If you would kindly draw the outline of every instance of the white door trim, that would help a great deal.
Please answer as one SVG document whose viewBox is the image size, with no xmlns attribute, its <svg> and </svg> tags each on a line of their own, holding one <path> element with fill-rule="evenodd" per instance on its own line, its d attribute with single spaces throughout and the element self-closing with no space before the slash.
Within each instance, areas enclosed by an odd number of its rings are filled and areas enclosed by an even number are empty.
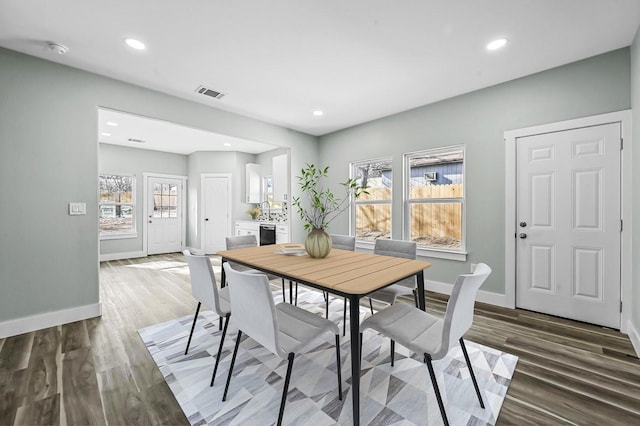
<svg viewBox="0 0 640 426">
<path fill-rule="evenodd" d="M 181 250 L 184 249 L 186 242 L 186 222 L 185 211 L 186 213 L 187 176 L 178 175 L 143 172 L 143 191 L 144 195 L 143 214 L 143 252 L 145 256 L 148 256 L 147 240 L 149 208 L 148 198 L 148 178 L 163 178 L 176 179 L 181 181 L 182 188 L 180 205 L 181 203 L 181 237 L 182 245 Z"/>
<path fill-rule="evenodd" d="M 631 305 L 632 275 L 631 239 L 632 233 L 632 201 L 631 184 L 632 180 L 631 165 L 632 156 L 631 115 L 631 109 L 610 113 L 508 131 L 504 131 L 505 149 L 505 294 L 507 307 L 515 308 L 516 300 L 516 240 L 515 235 L 517 231 L 516 204 L 516 138 L 592 126 L 614 123 L 621 123 L 622 137 L 624 141 L 624 148 L 621 153 L 621 211 L 623 222 L 623 230 L 621 234 L 621 298 L 623 303 L 620 323 L 622 332 L 626 333 L 633 309 Z"/>
<path fill-rule="evenodd" d="M 229 215 L 227 221 L 227 235 L 233 235 L 232 230 L 232 218 L 234 215 L 232 200 L 232 184 L 233 182 L 231 173 L 201 173 L 200 177 L 200 195 L 199 199 L 200 203 L 200 213 L 199 226 L 201 238 L 200 239 L 200 247 L 201 253 L 205 253 L 205 235 L 204 231 L 205 223 L 204 219 L 205 213 L 205 199 L 204 182 L 206 178 L 219 177 L 223 177 L 228 179 L 229 186 L 228 197 Z"/>
</svg>

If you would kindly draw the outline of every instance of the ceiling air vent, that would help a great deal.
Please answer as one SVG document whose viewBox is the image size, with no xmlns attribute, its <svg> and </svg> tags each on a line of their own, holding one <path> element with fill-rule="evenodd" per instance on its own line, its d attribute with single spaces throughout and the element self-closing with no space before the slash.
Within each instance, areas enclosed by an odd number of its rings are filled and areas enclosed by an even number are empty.
<svg viewBox="0 0 640 426">
<path fill-rule="evenodd" d="M 132 138 L 128 138 L 129 143 L 130 142 L 139 143 L 145 143 L 146 141 L 140 139 Z"/>
<path fill-rule="evenodd" d="M 199 86 L 196 90 L 197 93 L 212 97 L 216 99 L 220 99 L 225 96 L 223 93 L 210 89 L 204 86 Z"/>
</svg>

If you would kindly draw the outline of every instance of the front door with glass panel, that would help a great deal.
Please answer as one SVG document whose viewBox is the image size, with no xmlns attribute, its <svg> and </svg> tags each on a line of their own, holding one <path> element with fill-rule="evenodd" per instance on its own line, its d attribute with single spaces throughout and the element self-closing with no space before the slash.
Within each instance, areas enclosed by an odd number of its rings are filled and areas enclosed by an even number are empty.
<svg viewBox="0 0 640 426">
<path fill-rule="evenodd" d="M 173 178 L 148 177 L 147 186 L 147 251 L 148 255 L 155 254 L 179 252 L 182 248 L 182 180 Z"/>
</svg>

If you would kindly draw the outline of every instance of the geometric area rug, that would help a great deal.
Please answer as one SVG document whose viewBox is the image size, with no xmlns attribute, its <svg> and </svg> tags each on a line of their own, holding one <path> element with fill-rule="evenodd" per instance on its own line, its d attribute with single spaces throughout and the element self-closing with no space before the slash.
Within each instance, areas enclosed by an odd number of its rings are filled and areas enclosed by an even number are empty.
<svg viewBox="0 0 640 426">
<path fill-rule="evenodd" d="M 221 332 L 218 328 L 218 316 L 210 311 L 201 311 L 187 357 L 184 352 L 193 317 L 187 316 L 138 330 L 142 339 L 189 421 L 193 425 L 261 425 L 275 424 L 288 361 L 280 359 L 247 337 L 241 341 L 226 403 L 221 401 L 237 331 L 231 316 L 215 384 L 209 387 Z M 422 363 L 422 356 L 414 354 L 400 345 L 396 345 L 395 366 L 390 366 L 390 342 L 372 330 L 364 332 L 361 379 L 361 425 L 441 425 L 442 421 L 426 365 Z M 327 332 L 296 355 L 283 420 L 286 425 L 352 425 L 350 349 L 349 337 L 340 337 L 343 386 L 343 399 L 338 401 L 335 356 L 335 337 Z M 493 425 L 496 421 L 518 360 L 516 356 L 466 340 L 468 352 L 486 408 L 480 408 L 460 346 L 452 348 L 445 359 L 432 362 L 450 423 L 454 425 Z M 325 303 L 321 292 L 299 287 L 298 306 L 324 317 Z M 343 300 L 331 296 L 329 319 L 336 322 L 342 330 Z M 370 314 L 369 308 L 361 308 L 360 321 Z M 282 301 L 281 292 L 273 291 L 276 304 Z"/>
</svg>

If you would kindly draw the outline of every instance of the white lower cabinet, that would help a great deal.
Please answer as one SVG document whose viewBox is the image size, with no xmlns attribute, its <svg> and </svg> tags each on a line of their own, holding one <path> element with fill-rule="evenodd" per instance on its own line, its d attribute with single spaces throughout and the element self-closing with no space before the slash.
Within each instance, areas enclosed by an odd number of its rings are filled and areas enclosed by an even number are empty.
<svg viewBox="0 0 640 426">
<path fill-rule="evenodd" d="M 289 235 L 289 230 L 288 225 L 277 225 L 276 228 L 276 244 L 279 244 L 286 243 L 290 242 Z"/>
<path fill-rule="evenodd" d="M 260 238 L 260 222 L 248 221 L 235 221 L 235 230 L 234 235 L 236 236 L 255 235 L 259 244 Z M 286 243 L 290 242 L 289 235 L 289 229 L 288 224 L 276 224 L 276 244 Z"/>
<path fill-rule="evenodd" d="M 259 222 L 240 221 L 236 221 L 235 226 L 235 236 L 255 235 L 257 240 L 258 242 L 260 237 L 259 226 Z"/>
</svg>

